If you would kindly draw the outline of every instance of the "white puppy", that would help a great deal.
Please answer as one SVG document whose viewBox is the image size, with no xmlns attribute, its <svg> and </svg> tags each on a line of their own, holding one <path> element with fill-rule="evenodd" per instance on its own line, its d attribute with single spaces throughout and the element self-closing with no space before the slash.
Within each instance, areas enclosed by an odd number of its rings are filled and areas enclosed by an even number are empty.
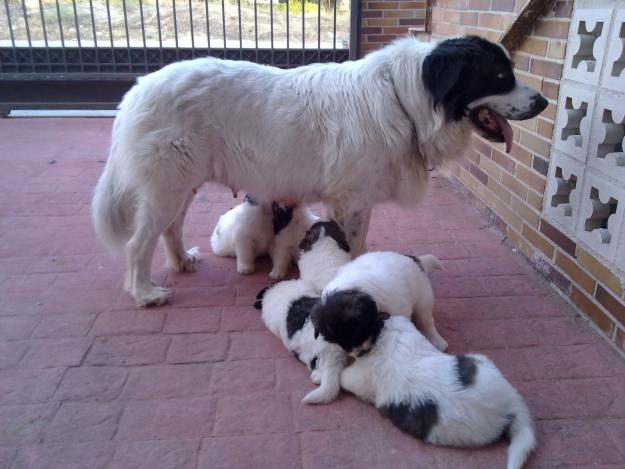
<svg viewBox="0 0 625 469">
<path fill-rule="evenodd" d="M 303 401 L 307 403 L 324 403 L 332 401 L 340 393 L 340 373 L 349 358 L 339 346 L 327 342 L 322 339 L 316 340 L 313 327 L 310 321 L 310 313 L 318 300 L 318 292 L 309 284 L 300 279 L 283 281 L 264 289 L 258 294 L 255 307 L 262 310 L 262 319 L 269 330 L 281 339 L 284 345 L 294 356 L 308 367 L 313 376 L 313 382 L 320 385 L 304 397 Z"/>
<path fill-rule="evenodd" d="M 221 216 L 214 230 L 211 240 L 212 251 L 217 255 L 236 257 L 237 263 L 237 271 L 242 274 L 248 274 L 253 272 L 255 267 L 255 260 L 258 256 L 269 254 L 272 261 L 272 269 L 269 276 L 275 279 L 283 278 L 286 274 L 292 259 L 297 259 L 298 245 L 307 230 L 317 219 L 308 208 L 293 206 L 284 207 L 274 202 L 270 207 L 259 204 L 247 194 L 243 202 Z"/>
<path fill-rule="evenodd" d="M 345 314 L 326 314 L 321 310 L 314 309 L 311 319 L 317 332 L 327 340 L 338 345 L 358 358 L 341 372 L 340 383 L 342 388 L 373 404 L 400 429 L 428 443 L 459 447 L 475 447 L 489 444 L 507 435 L 511 442 L 508 452 L 507 469 L 520 469 L 536 443 L 530 414 L 520 395 L 486 356 L 478 354 L 455 356 L 442 353 L 430 344 L 405 317 L 376 312 L 374 308 L 362 308 L 356 317 Z"/>
<path fill-rule="evenodd" d="M 345 236 L 335 221 L 318 221 L 310 227 L 299 246 L 301 250 L 298 262 L 300 278 L 312 286 L 319 294 L 335 275 L 339 268 L 351 261 L 350 249 Z"/>
<path fill-rule="evenodd" d="M 444 351 L 448 345 L 436 329 L 432 313 L 434 301 L 433 291 L 427 275 L 431 270 L 443 268 L 437 258 L 431 255 L 426 255 L 419 257 L 406 256 L 395 252 L 371 252 L 357 258 L 338 269 L 336 276 L 323 288 L 319 309 L 335 309 L 336 315 L 342 310 L 350 311 L 354 315 L 358 314 L 358 309 L 364 304 L 358 299 L 361 293 L 369 295 L 375 302 L 380 311 L 404 316 L 411 319 L 415 325 L 437 349 Z"/>
</svg>

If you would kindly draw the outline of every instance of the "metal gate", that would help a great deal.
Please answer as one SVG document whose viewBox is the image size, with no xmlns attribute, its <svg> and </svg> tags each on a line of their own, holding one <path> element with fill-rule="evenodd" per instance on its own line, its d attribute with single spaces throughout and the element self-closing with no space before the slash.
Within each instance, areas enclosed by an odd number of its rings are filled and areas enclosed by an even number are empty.
<svg viewBox="0 0 625 469">
<path fill-rule="evenodd" d="M 138 76 L 154 71 L 171 62 L 207 56 L 237 60 L 247 60 L 286 68 L 318 62 L 340 62 L 359 56 L 360 0 L 17 0 L 2 0 L 4 4 L 0 16 L 0 114 L 5 115 L 12 109 L 113 109 Z"/>
</svg>

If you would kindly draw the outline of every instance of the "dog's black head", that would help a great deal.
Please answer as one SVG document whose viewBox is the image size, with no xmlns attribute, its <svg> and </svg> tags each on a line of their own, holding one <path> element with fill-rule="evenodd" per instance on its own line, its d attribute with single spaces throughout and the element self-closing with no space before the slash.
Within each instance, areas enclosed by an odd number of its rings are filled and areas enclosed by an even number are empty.
<svg viewBox="0 0 625 469">
<path fill-rule="evenodd" d="M 324 236 L 333 239 L 342 250 L 346 252 L 350 252 L 350 248 L 344 233 L 336 222 L 332 220 L 328 221 L 321 221 L 317 222 L 311 226 L 300 243 L 299 248 L 304 251 L 310 251 L 315 243 Z"/>
<path fill-rule="evenodd" d="M 288 226 L 292 219 L 293 213 L 295 206 L 283 206 L 277 202 L 273 202 L 271 206 L 272 214 L 272 219 L 274 234 L 278 234 L 280 231 Z"/>
<path fill-rule="evenodd" d="M 357 290 L 334 291 L 327 295 L 313 307 L 310 315 L 315 331 L 315 338 L 321 335 L 326 341 L 337 344 L 346 352 L 356 357 L 366 354 L 374 345 L 384 325 L 383 321 L 389 317 L 388 313 L 379 312 L 376 303 L 370 295 Z"/>
<path fill-rule="evenodd" d="M 446 121 L 458 121 L 468 115 L 475 129 L 484 137 L 497 142 L 505 142 L 509 152 L 512 139 L 512 130 L 506 119 L 522 120 L 534 117 L 544 110 L 549 102 L 538 92 L 517 82 L 513 69 L 513 63 L 502 47 L 476 35 L 443 40 L 430 52 L 423 62 L 422 77 L 426 89 L 431 96 L 435 107 L 443 109 Z"/>
</svg>

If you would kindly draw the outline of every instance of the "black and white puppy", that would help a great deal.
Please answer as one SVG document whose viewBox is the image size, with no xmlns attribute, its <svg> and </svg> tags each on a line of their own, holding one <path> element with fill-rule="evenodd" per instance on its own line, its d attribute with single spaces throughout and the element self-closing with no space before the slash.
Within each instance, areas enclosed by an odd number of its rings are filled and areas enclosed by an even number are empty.
<svg viewBox="0 0 625 469">
<path fill-rule="evenodd" d="M 351 261 L 350 247 L 343 232 L 335 221 L 318 221 L 311 226 L 300 243 L 300 253 L 298 263 L 300 278 L 315 288 L 318 295 L 336 274 L 339 268 Z"/>
<path fill-rule="evenodd" d="M 400 429 L 428 443 L 458 447 L 477 447 L 492 443 L 504 436 L 509 437 L 511 442 L 508 452 L 507 469 L 518 469 L 522 467 L 529 453 L 534 449 L 536 442 L 530 414 L 520 395 L 486 356 L 479 354 L 455 356 L 440 352 L 404 317 L 378 313 L 373 304 L 366 308 L 359 308 L 355 317 L 353 311 L 332 311 L 314 308 L 311 318 L 313 325 L 326 340 L 337 344 L 357 359 L 343 370 L 340 379 L 341 387 L 368 402 L 372 403 Z M 356 353 L 365 343 L 370 349 L 366 356 Z"/>
<path fill-rule="evenodd" d="M 269 330 L 281 339 L 282 343 L 295 357 L 309 368 L 314 383 L 320 385 L 304 397 L 303 402 L 310 403 L 326 403 L 335 399 L 340 391 L 339 376 L 349 358 L 338 345 L 327 342 L 322 339 L 316 340 L 313 326 L 310 320 L 310 313 L 318 301 L 318 291 L 311 285 L 300 279 L 293 279 L 280 282 L 259 292 L 255 307 L 262 310 L 262 319 Z"/>
<path fill-rule="evenodd" d="M 278 279 L 283 278 L 286 274 L 292 259 L 297 259 L 299 252 L 299 243 L 306 231 L 318 218 L 307 208 L 299 206 L 283 206 L 274 201 L 269 207 L 258 203 L 247 193 L 243 202 L 221 216 L 213 232 L 211 239 L 211 245 L 214 255 L 236 257 L 237 263 L 237 271 L 242 274 L 248 274 L 253 272 L 255 267 L 255 260 L 258 256 L 269 254 L 272 261 L 272 269 L 269 274 L 270 278 Z"/>
<path fill-rule="evenodd" d="M 408 256 L 393 252 L 372 252 L 362 255 L 339 268 L 334 277 L 323 289 L 318 308 L 328 319 L 326 324 L 330 327 L 333 314 L 338 318 L 350 317 L 361 318 L 361 309 L 376 305 L 380 310 L 404 316 L 411 319 L 417 328 L 441 351 L 446 350 L 448 344 L 440 335 L 436 329 L 433 314 L 434 296 L 427 273 L 435 269 L 442 269 L 441 264 L 435 256 L 429 255 L 418 257 Z M 335 330 L 342 335 L 347 331 Z"/>
</svg>

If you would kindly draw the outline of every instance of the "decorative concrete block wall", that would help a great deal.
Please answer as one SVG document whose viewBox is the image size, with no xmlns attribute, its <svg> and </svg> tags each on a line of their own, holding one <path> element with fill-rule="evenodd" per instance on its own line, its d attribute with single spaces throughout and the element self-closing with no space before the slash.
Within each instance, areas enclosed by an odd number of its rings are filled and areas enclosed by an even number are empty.
<svg viewBox="0 0 625 469">
<path fill-rule="evenodd" d="M 606 9 L 579 9 L 574 12 L 569 33 L 569 44 L 564 65 L 552 146 L 552 162 L 547 183 L 546 200 L 543 209 L 546 218 L 616 270 L 624 269 L 617 249 L 624 241 L 623 215 L 625 208 L 625 154 L 623 146 L 625 135 L 625 10 Z M 568 193 L 573 175 L 575 179 L 575 188 Z"/>
<path fill-rule="evenodd" d="M 541 91 L 549 101 L 547 109 L 537 118 L 521 122 L 512 122 L 514 141 L 511 154 L 505 154 L 500 146 L 475 137 L 473 148 L 453 170 L 464 193 L 480 207 L 522 254 L 538 267 L 552 285 L 573 302 L 607 339 L 625 353 L 625 290 L 623 286 L 625 267 L 625 238 L 622 234 L 625 202 L 620 191 L 624 189 L 625 158 L 622 137 L 625 131 L 625 0 L 556 0 L 550 3 L 513 56 L 518 79 Z M 462 34 L 475 34 L 497 40 L 526 4 L 526 0 L 433 0 L 431 4 L 431 36 L 436 39 Z"/>
</svg>

